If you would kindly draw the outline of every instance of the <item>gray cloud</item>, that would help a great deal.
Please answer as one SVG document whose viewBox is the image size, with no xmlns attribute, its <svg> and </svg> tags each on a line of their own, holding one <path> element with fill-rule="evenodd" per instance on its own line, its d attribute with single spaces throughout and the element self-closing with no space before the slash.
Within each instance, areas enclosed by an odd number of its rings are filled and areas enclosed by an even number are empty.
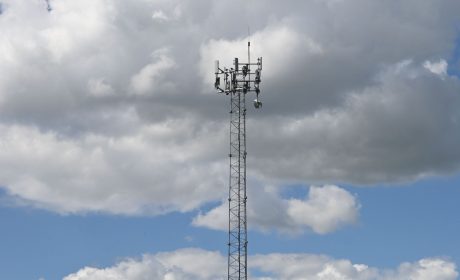
<svg viewBox="0 0 460 280">
<path fill-rule="evenodd" d="M 457 78 L 442 78 L 407 60 L 381 72 L 377 85 L 367 87 L 357 92 L 352 92 L 342 107 L 319 110 L 312 115 L 296 116 L 281 116 L 260 120 L 251 127 L 253 132 L 261 140 L 251 142 L 252 151 L 250 160 L 260 174 L 274 178 L 297 178 L 305 180 L 334 181 L 345 181 L 364 184 L 412 180 L 438 174 L 448 174 L 458 170 L 460 155 L 455 147 L 460 138 L 458 106 L 460 100 L 458 94 L 460 85 Z"/>
</svg>

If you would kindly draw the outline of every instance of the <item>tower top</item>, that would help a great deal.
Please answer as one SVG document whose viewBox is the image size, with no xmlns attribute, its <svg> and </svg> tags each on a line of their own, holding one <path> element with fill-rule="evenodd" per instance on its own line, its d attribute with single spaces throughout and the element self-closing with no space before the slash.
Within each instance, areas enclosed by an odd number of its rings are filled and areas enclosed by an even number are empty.
<svg viewBox="0 0 460 280">
<path fill-rule="evenodd" d="M 219 59 L 215 61 L 215 83 L 214 85 L 218 93 L 225 93 L 226 95 L 235 94 L 240 91 L 246 94 L 250 92 L 256 92 L 256 98 L 254 104 L 255 108 L 261 108 L 263 103 L 259 100 L 262 65 L 262 57 L 257 58 L 257 62 L 251 62 L 250 49 L 250 41 L 248 41 L 248 55 L 247 62 L 241 62 L 238 58 L 234 58 L 233 67 L 229 69 L 225 67 L 220 69 Z M 221 85 L 221 78 L 223 81 L 223 85 Z M 255 67 L 255 70 L 250 69 Z"/>
</svg>

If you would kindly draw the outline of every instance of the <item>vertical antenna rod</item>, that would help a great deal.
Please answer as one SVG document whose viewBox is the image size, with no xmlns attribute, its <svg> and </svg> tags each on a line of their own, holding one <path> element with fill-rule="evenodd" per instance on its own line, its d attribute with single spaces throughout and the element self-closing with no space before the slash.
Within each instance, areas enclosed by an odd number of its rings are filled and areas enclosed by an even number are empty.
<svg viewBox="0 0 460 280">
<path fill-rule="evenodd" d="M 230 161 L 229 190 L 229 206 L 228 251 L 228 280 L 247 280 L 248 271 L 247 266 L 247 250 L 248 246 L 247 235 L 247 210 L 246 165 L 246 94 L 249 92 L 256 92 L 256 98 L 254 104 L 255 108 L 261 108 L 262 104 L 258 98 L 260 91 L 260 78 L 262 67 L 262 57 L 258 58 L 256 63 L 250 63 L 250 42 L 248 42 L 248 62 L 244 63 L 239 62 L 238 58 L 234 58 L 233 67 L 229 69 L 225 68 L 221 69 L 219 65 L 219 61 L 215 61 L 215 87 L 218 92 L 230 95 L 230 151 L 229 155 Z M 257 66 L 256 70 L 251 73 L 251 66 Z M 223 78 L 223 84 L 221 87 L 221 78 Z M 255 78 L 251 81 L 251 75 Z"/>
<path fill-rule="evenodd" d="M 45 0 L 47 7 L 47 11 L 50 12 L 52 11 L 52 6 L 51 8 L 50 0 Z"/>
</svg>

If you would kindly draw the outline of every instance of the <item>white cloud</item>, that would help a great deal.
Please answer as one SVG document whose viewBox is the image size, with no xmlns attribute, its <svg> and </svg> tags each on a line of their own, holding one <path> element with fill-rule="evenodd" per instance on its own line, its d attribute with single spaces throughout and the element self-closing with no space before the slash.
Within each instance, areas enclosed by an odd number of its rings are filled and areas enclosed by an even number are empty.
<svg viewBox="0 0 460 280">
<path fill-rule="evenodd" d="M 99 79 L 92 79 L 88 82 L 88 86 L 89 94 L 96 97 L 101 97 L 110 95 L 114 93 L 114 91 L 111 85 L 107 84 L 105 80 L 101 78 Z"/>
<path fill-rule="evenodd" d="M 225 166 L 217 161 L 209 161 L 201 150 L 207 146 L 201 146 L 214 132 L 215 127 L 209 127 L 200 132 L 196 131 L 196 136 L 202 134 L 201 140 L 184 142 L 174 135 L 188 136 L 184 130 L 189 126 L 187 120 L 176 120 L 143 127 L 140 131 L 115 139 L 101 135 L 93 134 L 76 139 L 65 139 L 51 132 L 41 132 L 35 128 L 20 126 L 7 127 L 0 126 L 3 135 L 0 141 L 0 164 L 4 166 L 0 172 L 0 182 L 10 194 L 22 199 L 33 205 L 65 213 L 71 213 L 92 211 L 134 215 L 147 214 L 159 214 L 171 211 L 188 211 L 197 207 L 207 201 L 222 198 Z M 203 161 L 201 165 L 189 163 L 193 159 Z M 208 178 L 201 177 L 203 173 L 209 174 Z M 211 142 L 207 147 L 213 147 Z M 170 141 L 171 137 L 177 141 Z M 221 184 L 214 185 L 221 180 Z"/>
<path fill-rule="evenodd" d="M 354 224 L 357 220 L 360 206 L 356 198 L 351 194 L 345 190 L 336 186 L 329 185 L 321 187 L 311 186 L 308 196 L 304 200 L 291 198 L 292 199 L 283 199 L 276 193 L 266 188 L 261 190 L 252 190 L 249 192 L 248 215 L 248 222 L 251 226 L 251 228 L 265 231 L 270 230 L 275 230 L 286 233 L 298 233 L 304 230 L 309 229 L 317 233 L 322 234 L 331 232 L 345 225 Z M 193 225 L 205 227 L 218 230 L 227 230 L 228 224 L 228 205 L 224 203 L 206 213 L 197 215 L 193 221 Z"/>
<path fill-rule="evenodd" d="M 64 280 L 81 280 L 85 279 L 98 280 L 106 280 L 110 279 L 117 280 L 133 280 L 156 279 L 175 279 L 171 275 L 155 258 L 145 257 L 141 261 L 131 260 L 126 260 L 111 268 L 99 269 L 90 267 L 84 268 L 73 274 L 64 277 Z"/>
<path fill-rule="evenodd" d="M 425 259 L 412 263 L 404 263 L 394 270 L 373 268 L 363 264 L 354 264 L 348 260 L 336 260 L 326 256 L 311 255 L 305 254 L 271 254 L 267 255 L 256 255 L 251 260 L 251 265 L 272 276 L 276 279 L 298 279 L 327 280 L 363 280 L 367 279 L 371 280 L 400 280 L 404 279 L 419 280 L 437 279 L 440 280 L 452 280 L 457 278 L 458 274 L 455 264 L 447 260 L 440 258 Z"/>
<path fill-rule="evenodd" d="M 218 40 L 211 40 L 202 46 L 200 51 L 201 55 L 200 66 L 200 72 L 207 87 L 212 88 L 213 84 L 213 76 L 208 74 L 214 72 L 214 61 L 219 60 L 222 67 L 231 67 L 235 57 L 241 58 L 241 62 L 247 62 L 247 41 L 252 41 L 251 45 L 252 57 L 253 62 L 263 54 L 264 64 L 263 75 L 265 79 L 272 79 L 279 75 L 283 75 L 287 71 L 291 64 L 296 63 L 296 60 L 303 59 L 307 56 L 312 55 L 316 56 L 322 53 L 322 49 L 320 45 L 311 38 L 304 34 L 300 33 L 286 25 L 281 23 L 273 26 L 269 26 L 263 30 L 255 33 L 248 37 L 231 40 L 220 39 Z M 268 44 L 263 42 L 271 42 Z"/>
<path fill-rule="evenodd" d="M 144 255 L 141 260 L 128 259 L 110 268 L 100 269 L 89 267 L 84 268 L 75 273 L 66 276 L 63 280 L 106 280 L 110 279 L 117 280 L 145 280 L 149 279 L 182 280 L 215 279 L 225 276 L 224 272 L 226 269 L 225 257 L 216 252 L 205 251 L 200 249 L 184 249 L 173 252 L 167 253 L 160 253 L 156 255 Z"/>
<path fill-rule="evenodd" d="M 442 59 L 438 62 L 425 61 L 423 65 L 424 67 L 433 73 L 442 76 L 446 76 L 447 74 L 448 63 L 443 59 Z"/>
<path fill-rule="evenodd" d="M 260 271 L 257 276 L 250 277 L 250 279 L 271 279 L 296 280 L 301 279 L 324 280 L 411 280 L 455 280 L 458 275 L 455 264 L 442 258 L 433 258 L 425 259 L 412 263 L 403 263 L 398 268 L 393 270 L 373 268 L 363 264 L 354 264 L 348 260 L 343 259 L 337 260 L 326 256 L 306 254 L 270 254 L 250 256 L 249 261 L 250 269 L 256 269 Z M 102 280 L 115 279 L 132 280 L 155 279 L 181 279 L 185 280 L 206 279 L 220 279 L 225 277 L 226 269 L 226 258 L 217 252 L 212 252 L 199 249 L 182 249 L 177 251 L 152 255 L 144 255 L 141 260 L 129 259 L 123 261 L 112 267 L 100 269 L 88 267 L 84 268 L 73 274 L 66 276 L 63 280 Z"/>
<path fill-rule="evenodd" d="M 178 20 L 182 15 L 182 9 L 181 5 L 177 5 L 173 8 L 170 8 L 171 11 L 167 12 L 167 11 L 160 9 L 154 11 L 152 15 L 152 19 L 160 23 L 165 23 L 174 20 Z"/>
<path fill-rule="evenodd" d="M 295 199 L 289 200 L 288 210 L 288 214 L 297 225 L 302 226 L 308 226 L 318 233 L 325 233 L 330 232 L 343 225 L 344 225 L 356 222 L 358 214 L 359 205 L 355 197 L 345 190 L 335 186 L 328 185 L 323 187 L 311 187 L 309 195 L 306 201 Z"/>
<path fill-rule="evenodd" d="M 216 230 L 221 230 L 223 231 L 228 230 L 228 204 L 223 203 L 217 207 L 212 209 L 205 213 L 201 213 L 193 219 L 192 225 L 200 227 L 204 227 Z"/>
<path fill-rule="evenodd" d="M 414 263 L 405 263 L 401 264 L 396 272 L 387 272 L 384 278 L 389 280 L 398 279 L 403 280 L 403 279 L 426 280 L 449 279 L 456 279 L 459 275 L 456 269 L 456 265 L 453 263 L 442 259 L 434 258 L 430 258 L 424 259 Z"/>
<path fill-rule="evenodd" d="M 158 21 L 161 22 L 167 21 L 171 19 L 161 10 L 157 10 L 155 11 L 154 12 L 152 16 L 153 19 Z"/>
<path fill-rule="evenodd" d="M 158 84 L 158 80 L 163 72 L 174 67 L 175 63 L 173 59 L 167 54 L 168 50 L 166 49 L 161 49 L 155 51 L 152 55 L 154 62 L 151 63 L 143 67 L 138 73 L 133 76 L 131 80 L 131 84 L 133 88 L 135 93 L 140 94 L 144 94 L 150 91 L 154 91 L 154 88 L 159 86 Z"/>
</svg>

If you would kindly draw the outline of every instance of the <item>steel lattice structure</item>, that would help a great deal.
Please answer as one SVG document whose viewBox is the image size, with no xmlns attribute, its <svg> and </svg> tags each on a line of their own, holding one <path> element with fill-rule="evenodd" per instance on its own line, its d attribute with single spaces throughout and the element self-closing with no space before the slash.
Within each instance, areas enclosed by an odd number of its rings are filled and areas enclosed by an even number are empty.
<svg viewBox="0 0 460 280">
<path fill-rule="evenodd" d="M 229 190 L 229 195 L 228 199 L 229 203 L 228 260 L 228 280 L 234 280 L 247 279 L 248 272 L 247 261 L 247 250 L 248 246 L 247 231 L 247 203 L 246 180 L 246 94 L 250 92 L 256 92 L 256 98 L 254 104 L 255 108 L 261 108 L 262 104 L 258 98 L 260 92 L 260 88 L 262 64 L 262 57 L 258 58 L 256 63 L 250 63 L 250 42 L 248 42 L 248 61 L 245 63 L 240 63 L 238 58 L 234 59 L 233 68 L 228 69 L 219 67 L 219 61 L 216 61 L 215 73 L 216 77 L 215 88 L 220 92 L 230 96 L 230 151 L 229 155 L 230 161 Z M 256 66 L 255 70 L 251 73 L 251 66 Z M 221 78 L 223 78 L 223 85 L 221 88 Z"/>
</svg>

